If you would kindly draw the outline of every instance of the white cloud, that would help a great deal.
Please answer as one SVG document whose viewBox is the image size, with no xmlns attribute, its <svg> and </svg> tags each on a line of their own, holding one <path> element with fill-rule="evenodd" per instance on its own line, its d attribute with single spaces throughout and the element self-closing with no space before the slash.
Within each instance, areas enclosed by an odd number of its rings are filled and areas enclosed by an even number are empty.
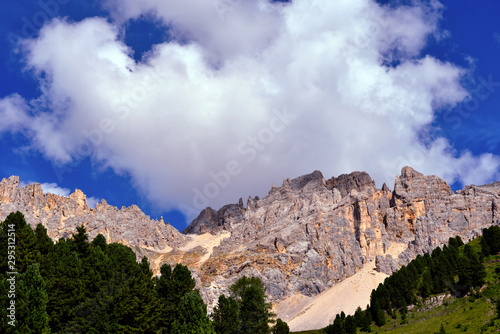
<svg viewBox="0 0 500 334">
<path fill-rule="evenodd" d="M 41 186 L 44 193 L 49 193 L 65 197 L 68 197 L 71 193 L 70 189 L 60 187 L 55 183 L 42 183 Z"/>
<path fill-rule="evenodd" d="M 28 114 L 29 108 L 22 97 L 18 94 L 14 94 L 1 99 L 0 100 L 0 133 L 5 132 L 15 132 L 19 131 L 25 127 L 30 121 Z"/>
<path fill-rule="evenodd" d="M 94 161 L 131 175 L 137 187 L 161 208 L 194 207 L 195 211 L 206 205 L 217 207 L 251 195 L 264 195 L 271 183 L 320 169 L 327 177 L 356 170 L 367 170 L 380 186 L 383 181 L 390 185 L 402 166 L 411 165 L 423 172 L 444 176 L 448 181 L 485 182 L 498 175 L 499 158 L 487 154 L 478 157 L 466 152 L 454 152 L 445 138 L 422 137 L 432 122 L 439 107 L 459 103 L 468 93 L 459 85 L 465 70 L 420 53 L 429 35 L 441 36 L 437 24 L 441 15 L 439 3 L 435 2 L 429 7 L 382 7 L 369 0 L 335 1 L 294 1 L 287 5 L 272 5 L 263 1 L 229 3 L 223 14 L 206 1 L 125 0 L 118 5 L 113 1 L 106 2 L 118 23 L 145 14 L 173 27 L 177 38 L 185 40 L 157 45 L 141 63 L 134 63 L 130 50 L 120 39 L 120 28 L 100 18 L 91 18 L 77 23 L 55 20 L 43 29 L 38 39 L 26 41 L 23 46 L 28 66 L 39 76 L 43 93 L 40 99 L 31 102 L 31 115 L 25 111 L 27 104 L 15 97 L 0 100 L 0 112 L 11 115 L 10 108 L 20 110 L 34 146 L 51 159 L 65 163 L 90 155 Z M 400 63 L 397 67 L 386 67 L 387 62 Z M 12 116 L 10 123 L 19 124 L 20 120 Z"/>
</svg>

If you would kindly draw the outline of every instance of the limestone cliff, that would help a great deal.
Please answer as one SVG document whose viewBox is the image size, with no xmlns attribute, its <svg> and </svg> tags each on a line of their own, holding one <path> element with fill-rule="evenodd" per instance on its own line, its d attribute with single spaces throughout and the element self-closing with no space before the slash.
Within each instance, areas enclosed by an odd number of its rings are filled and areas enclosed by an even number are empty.
<svg viewBox="0 0 500 334">
<path fill-rule="evenodd" d="M 154 261 L 159 255 L 168 252 L 185 244 L 190 238 L 181 234 L 172 226 L 161 221 L 152 220 L 147 216 L 136 206 L 117 208 L 108 204 L 103 200 L 97 204 L 95 210 L 89 207 L 84 193 L 77 189 L 68 198 L 48 193 L 44 194 L 40 184 L 36 183 L 19 188 L 19 177 L 12 176 L 7 179 L 3 179 L 0 183 L 0 221 L 4 220 L 10 212 L 21 211 L 25 216 L 26 221 L 34 228 L 38 223 L 42 223 L 48 230 L 48 234 L 54 241 L 62 237 L 69 238 L 71 234 L 76 232 L 76 227 L 83 224 L 87 230 L 91 240 L 100 233 L 106 237 L 108 243 L 119 242 L 129 246 L 137 253 L 138 257 L 145 255 Z M 152 262 L 156 267 L 159 265 Z"/>
<path fill-rule="evenodd" d="M 206 300 L 212 300 L 240 275 L 255 275 L 262 278 L 273 301 L 279 301 L 298 293 L 308 296 L 317 295 L 360 270 L 364 265 L 374 260 L 379 271 L 388 274 L 417 256 L 447 242 L 448 238 L 460 235 L 464 241 L 481 234 L 481 229 L 499 221 L 499 207 L 500 183 L 482 186 L 468 186 L 454 194 L 446 182 L 436 176 L 426 176 L 406 166 L 396 178 L 393 192 L 385 184 L 381 189 L 377 189 L 372 179 L 365 172 L 357 172 L 326 180 L 319 171 L 293 179 L 285 179 L 281 186 L 272 188 L 267 196 L 261 199 L 249 197 L 245 208 L 241 199 L 238 204 L 227 205 L 217 211 L 207 207 L 183 233 L 230 233 L 197 270 Z"/>
</svg>

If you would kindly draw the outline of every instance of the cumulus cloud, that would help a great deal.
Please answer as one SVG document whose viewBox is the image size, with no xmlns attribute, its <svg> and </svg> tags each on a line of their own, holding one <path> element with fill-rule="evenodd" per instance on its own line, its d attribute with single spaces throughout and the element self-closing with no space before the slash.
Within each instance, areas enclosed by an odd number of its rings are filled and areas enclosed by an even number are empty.
<svg viewBox="0 0 500 334">
<path fill-rule="evenodd" d="M 0 133 L 5 132 L 16 132 L 21 130 L 24 128 L 25 124 L 29 123 L 30 118 L 28 114 L 29 110 L 29 107 L 21 96 L 17 94 L 13 94 L 13 95 L 0 99 L 0 119 L 2 120 L 0 123 Z"/>
<path fill-rule="evenodd" d="M 55 183 L 42 183 L 41 186 L 44 193 L 49 193 L 65 197 L 69 196 L 71 192 L 70 191 L 69 189 L 60 187 Z"/>
<path fill-rule="evenodd" d="M 102 18 L 89 18 L 77 23 L 56 19 L 42 29 L 39 37 L 22 43 L 27 65 L 38 77 L 43 95 L 35 101 L 23 101 L 18 95 L 0 99 L 0 111 L 17 130 L 29 133 L 34 146 L 59 164 L 72 164 L 88 156 L 101 165 L 132 176 L 136 186 L 154 203 L 164 209 L 181 208 L 191 217 L 206 206 L 218 207 L 250 195 L 263 196 L 273 182 L 280 183 L 283 177 L 293 177 L 319 169 L 328 177 L 356 170 L 367 170 L 380 186 L 384 181 L 391 185 L 401 166 L 412 165 L 422 172 L 443 176 L 450 182 L 483 183 L 498 175 L 499 158 L 488 154 L 475 156 L 468 152 L 455 152 L 446 139 L 430 136 L 430 128 L 438 109 L 460 103 L 468 94 L 459 82 L 466 70 L 421 53 L 430 35 L 440 38 L 446 33 L 438 29 L 441 7 L 437 0 L 418 5 L 393 7 L 381 6 L 370 0 L 335 1 L 319 0 L 297 0 L 287 4 L 258 1 L 229 2 L 136 0 L 105 2 L 114 19 L 114 24 Z M 122 42 L 121 24 L 144 14 L 173 31 L 174 40 L 157 45 L 138 63 L 131 58 L 132 50 Z"/>
</svg>

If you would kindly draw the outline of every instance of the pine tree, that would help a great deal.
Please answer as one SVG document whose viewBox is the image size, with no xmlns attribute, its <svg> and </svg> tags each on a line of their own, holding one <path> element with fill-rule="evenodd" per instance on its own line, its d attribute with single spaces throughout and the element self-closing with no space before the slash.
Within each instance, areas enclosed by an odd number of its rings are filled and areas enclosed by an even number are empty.
<svg viewBox="0 0 500 334">
<path fill-rule="evenodd" d="M 88 239 L 88 235 L 86 231 L 86 229 L 82 224 L 81 226 L 77 226 L 77 233 L 73 233 L 72 235 L 72 239 L 70 242 L 74 248 L 73 249 L 82 257 L 86 256 L 89 246 Z"/>
<path fill-rule="evenodd" d="M 483 230 L 483 234 L 482 239 L 484 239 L 484 244 L 488 246 L 487 247 L 490 252 L 490 254 L 497 254 L 500 250 L 500 227 L 495 225 Z M 481 246 L 483 246 L 483 243 L 481 243 Z M 484 249 L 483 252 L 484 254 Z"/>
<path fill-rule="evenodd" d="M 23 274 L 31 264 L 39 263 L 41 259 L 40 251 L 37 248 L 37 240 L 34 231 L 26 222 L 22 213 L 18 211 L 17 212 L 9 214 L 5 220 L 1 225 L 0 242 L 0 249 L 2 256 L 0 256 L 0 268 L 1 272 L 16 271 Z M 10 250 L 8 240 L 15 240 L 15 260 L 8 264 L 15 266 L 15 270 L 7 266 L 9 260 L 7 255 L 9 250 Z"/>
<path fill-rule="evenodd" d="M 291 332 L 287 323 L 278 318 L 274 327 L 273 328 L 273 334 L 288 334 Z"/>
<path fill-rule="evenodd" d="M 147 277 L 151 279 L 153 277 L 153 273 L 150 267 L 150 265 L 147 257 L 145 255 L 142 259 L 140 264 L 139 265 L 142 273 Z"/>
<path fill-rule="evenodd" d="M 92 241 L 92 245 L 100 247 L 103 251 L 107 251 L 106 250 L 107 243 L 105 238 L 102 234 L 98 234 Z"/>
<path fill-rule="evenodd" d="M 370 305 L 370 308 L 373 320 L 374 320 L 376 325 L 378 326 L 382 326 L 385 325 L 386 322 L 385 315 L 382 309 L 378 303 L 373 303 L 375 304 Z"/>
<path fill-rule="evenodd" d="M 470 269 L 472 281 L 472 286 L 476 287 L 481 286 L 485 283 L 486 272 L 484 266 L 481 261 L 477 253 L 471 246 L 467 244 L 464 248 L 464 254 L 470 261 L 471 268 Z"/>
<path fill-rule="evenodd" d="M 112 269 L 117 272 L 121 273 L 125 279 L 128 279 L 134 277 L 140 273 L 140 267 L 138 266 L 135 253 L 133 252 L 131 248 L 119 243 L 111 243 L 106 246 L 106 250 L 105 252 L 109 258 L 112 265 Z"/>
<path fill-rule="evenodd" d="M 450 237 L 448 243 L 449 246 L 455 248 L 457 251 L 459 247 L 459 246 L 456 238 L 454 238 Z"/>
<path fill-rule="evenodd" d="M 16 316 L 17 324 L 17 329 L 20 333 L 31 334 L 46 334 L 50 333 L 47 313 L 46 309 L 48 301 L 45 282 L 40 274 L 38 264 L 33 264 L 28 267 L 26 272 L 20 276 L 19 283 L 19 288 L 17 302 L 17 312 Z"/>
<path fill-rule="evenodd" d="M 431 292 L 431 284 L 432 278 L 429 269 L 427 269 L 422 273 L 421 278 L 418 287 L 418 292 L 421 297 L 425 299 L 426 298 L 430 296 Z"/>
<path fill-rule="evenodd" d="M 233 334 L 237 333 L 239 326 L 239 307 L 237 301 L 232 297 L 227 297 L 223 294 L 219 296 L 218 303 L 213 312 L 212 317 L 214 329 L 217 334 Z"/>
<path fill-rule="evenodd" d="M 178 309 L 177 316 L 173 323 L 171 334 L 216 334 L 207 315 L 207 309 L 198 291 L 191 291 L 182 296 Z"/>
<path fill-rule="evenodd" d="M 408 310 L 406 302 L 405 303 L 404 298 L 401 303 L 401 306 L 400 311 L 402 323 L 406 323 L 406 319 Z"/>
<path fill-rule="evenodd" d="M 127 285 L 117 296 L 113 301 L 114 307 L 116 311 L 118 327 L 122 333 L 154 333 L 157 326 L 158 319 L 161 311 L 160 306 L 160 302 L 156 294 L 152 280 L 144 275 L 139 275 L 129 280 Z"/>
<path fill-rule="evenodd" d="M 345 334 L 344 323 L 339 314 L 337 314 L 335 319 L 333 323 L 325 328 L 325 334 Z"/>
<path fill-rule="evenodd" d="M 113 265 L 108 257 L 100 247 L 90 247 L 86 255 L 82 260 L 82 278 L 85 289 L 86 296 L 91 298 L 102 289 L 113 275 Z"/>
<path fill-rule="evenodd" d="M 54 243 L 47 233 L 47 230 L 42 224 L 38 223 L 34 231 L 35 235 L 37 248 L 40 252 L 42 256 L 44 256 L 48 254 L 53 249 L 54 245 Z"/>
<path fill-rule="evenodd" d="M 266 303 L 265 298 L 264 290 L 255 285 L 246 286 L 241 299 L 240 308 L 240 334 L 266 334 L 270 333 L 270 328 L 269 324 L 271 315 L 270 309 L 271 307 L 269 303 Z"/>
<path fill-rule="evenodd" d="M 484 267 L 480 260 L 478 255 L 471 246 L 467 244 L 464 248 L 463 254 L 459 254 L 458 264 L 458 268 L 459 284 L 463 290 L 467 291 L 471 287 L 478 286 L 482 286 L 484 283 L 484 279 L 486 276 L 486 272 Z"/>
<path fill-rule="evenodd" d="M 191 275 L 191 273 L 187 267 L 180 264 L 176 265 L 172 271 L 171 265 L 165 264 L 160 269 L 161 275 L 159 279 L 156 279 L 156 291 L 160 301 L 161 314 L 159 320 L 159 326 L 163 331 L 168 333 L 176 316 L 177 308 L 182 297 L 195 288 L 195 282 Z"/>
<path fill-rule="evenodd" d="M 355 321 L 353 317 L 349 315 L 345 319 L 344 325 L 345 331 L 346 334 L 356 334 L 356 332 L 357 330 Z"/>
<path fill-rule="evenodd" d="M 369 307 L 367 304 L 366 310 L 363 311 L 360 306 L 357 308 L 354 315 L 355 322 L 357 327 L 359 327 L 362 331 L 369 332 L 371 331 L 370 326 L 371 321 L 369 317 Z"/>
<path fill-rule="evenodd" d="M 62 330 L 66 323 L 70 322 L 74 319 L 78 305 L 84 301 L 85 297 L 85 292 L 83 280 L 83 276 L 82 261 L 75 252 L 71 250 L 69 243 L 64 239 L 60 239 L 54 247 L 54 250 L 47 255 L 47 259 L 40 271 L 45 279 L 49 300 L 47 307 L 47 312 L 49 316 L 49 323 L 53 332 L 58 332 Z"/>
<path fill-rule="evenodd" d="M 261 280 L 257 277 L 251 277 L 243 276 L 237 280 L 230 288 L 232 295 L 237 299 L 241 300 L 242 297 L 246 288 L 253 285 L 254 286 L 263 291 L 265 291 L 265 288 Z"/>
<path fill-rule="evenodd" d="M 490 248 L 484 236 L 482 238 L 481 236 L 480 244 L 481 248 L 481 252 L 484 257 L 489 256 L 491 253 Z"/>
</svg>

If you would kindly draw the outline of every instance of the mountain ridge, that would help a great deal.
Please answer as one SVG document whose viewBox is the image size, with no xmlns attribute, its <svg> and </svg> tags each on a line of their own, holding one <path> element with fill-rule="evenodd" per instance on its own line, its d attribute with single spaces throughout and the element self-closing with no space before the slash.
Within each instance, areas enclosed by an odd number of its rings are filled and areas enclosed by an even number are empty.
<svg viewBox="0 0 500 334">
<path fill-rule="evenodd" d="M 44 194 L 39 183 L 19 188 L 19 178 L 11 177 L 0 182 L 0 220 L 9 213 L 18 210 L 24 213 L 29 224 L 33 226 L 39 221 L 46 227 L 51 238 L 68 237 L 81 224 L 85 225 L 91 239 L 101 232 L 109 242 L 120 242 L 132 247 L 138 257 L 148 256 L 156 274 L 162 263 L 174 264 L 180 262 L 190 267 L 203 297 L 211 309 L 220 294 L 228 292 L 228 287 L 243 275 L 260 277 L 264 283 L 271 301 L 278 305 L 299 296 L 313 298 L 330 289 L 343 280 L 356 274 L 364 267 L 374 265 L 380 273 L 389 274 L 415 257 L 447 242 L 448 238 L 458 235 L 466 241 L 480 234 L 482 228 L 498 223 L 500 215 L 500 182 L 479 186 L 467 186 L 454 193 L 444 180 L 436 176 L 426 176 L 409 167 L 404 167 L 396 179 L 392 192 L 385 184 L 379 190 L 367 172 L 354 172 L 327 179 L 318 171 L 291 179 L 284 179 L 282 186 L 272 187 L 265 198 L 249 197 L 245 206 L 241 198 L 238 203 L 225 205 L 218 210 L 207 208 L 181 233 L 168 224 L 148 218 L 137 206 L 119 209 L 109 205 L 103 200 L 93 209 L 89 208 L 83 193 L 77 190 L 68 197 Z M 320 328 L 329 318 L 315 324 Z M 301 312 L 287 315 L 291 318 Z M 298 323 L 293 330 L 300 328 Z"/>
</svg>

